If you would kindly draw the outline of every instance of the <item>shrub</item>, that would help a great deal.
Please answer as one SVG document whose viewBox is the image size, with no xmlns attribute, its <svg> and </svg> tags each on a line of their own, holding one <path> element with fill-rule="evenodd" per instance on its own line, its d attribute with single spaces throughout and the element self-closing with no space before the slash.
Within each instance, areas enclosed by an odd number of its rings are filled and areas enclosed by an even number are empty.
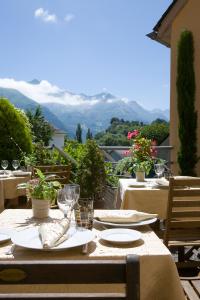
<svg viewBox="0 0 200 300">
<path fill-rule="evenodd" d="M 16 108 L 10 103 L 8 99 L 4 98 L 0 98 L 0 160 L 5 159 L 11 162 L 13 159 L 17 159 L 21 160 L 25 152 L 26 154 L 31 153 L 32 149 L 32 139 L 30 125 L 26 116 L 23 112 Z"/>
</svg>

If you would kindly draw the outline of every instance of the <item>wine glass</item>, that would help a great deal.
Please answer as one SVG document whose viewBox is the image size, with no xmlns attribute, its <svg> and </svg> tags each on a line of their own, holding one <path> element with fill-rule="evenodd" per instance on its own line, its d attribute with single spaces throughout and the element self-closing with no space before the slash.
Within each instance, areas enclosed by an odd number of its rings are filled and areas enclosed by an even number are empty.
<svg viewBox="0 0 200 300">
<path fill-rule="evenodd" d="M 79 185 L 71 184 L 66 184 L 63 189 L 62 189 L 58 191 L 57 202 L 60 210 L 63 212 L 65 218 L 66 217 L 68 216 L 68 212 L 71 216 L 71 213 L 75 204 L 78 200 L 80 192 L 80 187 Z"/>
<path fill-rule="evenodd" d="M 4 174 L 6 169 L 7 169 L 8 165 L 8 160 L 2 160 L 1 162 L 1 166 L 4 170 Z"/>
<path fill-rule="evenodd" d="M 20 165 L 19 160 L 14 160 L 13 159 L 12 164 L 13 167 L 16 171 Z"/>
<path fill-rule="evenodd" d="M 154 169 L 156 174 L 157 174 L 157 175 L 159 179 L 162 175 L 165 169 L 165 167 L 163 163 L 158 163 L 154 165 Z"/>
</svg>

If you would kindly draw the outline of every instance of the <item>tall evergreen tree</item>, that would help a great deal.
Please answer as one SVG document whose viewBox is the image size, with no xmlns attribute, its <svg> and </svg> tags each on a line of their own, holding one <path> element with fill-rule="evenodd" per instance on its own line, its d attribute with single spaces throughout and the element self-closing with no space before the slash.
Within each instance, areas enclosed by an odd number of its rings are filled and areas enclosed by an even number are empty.
<svg viewBox="0 0 200 300">
<path fill-rule="evenodd" d="M 76 135 L 76 140 L 80 143 L 82 143 L 82 129 L 80 123 L 77 124 Z"/>
<path fill-rule="evenodd" d="M 88 128 L 88 130 L 86 134 L 86 140 L 91 139 L 89 140 L 93 139 L 93 136 L 91 130 L 90 132 L 90 128 Z"/>
<path fill-rule="evenodd" d="M 178 154 L 178 162 L 180 167 L 181 175 L 195 175 L 195 167 L 198 159 L 197 156 L 197 113 L 195 109 L 195 84 L 194 61 L 194 53 L 193 36 L 190 31 L 185 31 L 181 34 L 178 46 L 177 78 L 176 84 L 177 88 L 177 104 L 179 120 L 179 130 L 180 148 Z"/>
</svg>

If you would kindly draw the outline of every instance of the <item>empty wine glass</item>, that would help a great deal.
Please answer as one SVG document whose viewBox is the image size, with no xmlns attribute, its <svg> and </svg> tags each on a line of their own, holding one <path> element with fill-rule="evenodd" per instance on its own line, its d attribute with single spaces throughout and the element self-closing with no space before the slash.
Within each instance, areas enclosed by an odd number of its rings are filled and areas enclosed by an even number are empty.
<svg viewBox="0 0 200 300">
<path fill-rule="evenodd" d="M 57 200 L 58 205 L 60 210 L 63 212 L 65 218 L 66 217 L 67 217 L 69 212 L 70 215 L 72 211 L 75 204 L 78 200 L 80 192 L 80 186 L 78 185 L 72 184 L 68 184 L 64 186 L 64 188 L 58 191 Z"/>
<path fill-rule="evenodd" d="M 1 162 L 1 166 L 3 170 L 4 168 L 4 174 L 6 169 L 7 169 L 8 165 L 8 160 L 2 160 Z"/>
<path fill-rule="evenodd" d="M 16 171 L 20 165 L 19 160 L 14 160 L 13 159 L 12 164 L 13 167 Z"/>
<path fill-rule="evenodd" d="M 159 164 L 155 164 L 154 167 L 155 172 L 157 175 L 159 179 L 162 175 L 165 169 L 165 167 L 163 163 L 157 163 Z"/>
</svg>

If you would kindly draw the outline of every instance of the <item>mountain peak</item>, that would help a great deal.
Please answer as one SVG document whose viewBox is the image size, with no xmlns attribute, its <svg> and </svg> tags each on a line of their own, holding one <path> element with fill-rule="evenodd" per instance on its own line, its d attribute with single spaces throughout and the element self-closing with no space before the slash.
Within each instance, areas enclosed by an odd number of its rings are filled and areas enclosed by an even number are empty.
<svg viewBox="0 0 200 300">
<path fill-rule="evenodd" d="M 110 93 L 106 92 L 102 92 L 102 93 L 97 94 L 93 96 L 93 98 L 98 99 L 106 100 L 111 99 L 115 99 L 116 97 Z"/>
<path fill-rule="evenodd" d="M 40 84 L 41 80 L 40 82 L 38 79 L 34 79 L 28 82 L 29 83 L 35 85 L 36 85 Z"/>
</svg>

